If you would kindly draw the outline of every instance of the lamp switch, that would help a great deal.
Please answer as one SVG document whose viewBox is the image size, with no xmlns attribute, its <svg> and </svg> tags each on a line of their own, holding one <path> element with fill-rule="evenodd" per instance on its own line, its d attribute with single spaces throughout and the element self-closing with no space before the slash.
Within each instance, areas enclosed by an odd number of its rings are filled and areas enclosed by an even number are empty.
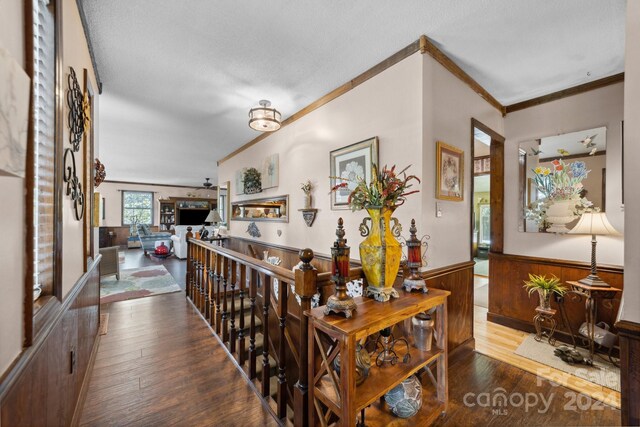
<svg viewBox="0 0 640 427">
<path fill-rule="evenodd" d="M 439 202 L 437 202 L 436 205 L 436 217 L 438 218 L 442 217 L 442 212 L 441 207 Z"/>
</svg>

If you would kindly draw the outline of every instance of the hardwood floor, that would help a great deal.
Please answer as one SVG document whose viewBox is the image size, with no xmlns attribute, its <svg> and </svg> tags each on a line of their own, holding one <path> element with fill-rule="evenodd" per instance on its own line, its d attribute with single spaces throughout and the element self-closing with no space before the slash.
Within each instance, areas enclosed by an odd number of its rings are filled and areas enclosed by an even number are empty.
<svg viewBox="0 0 640 427">
<path fill-rule="evenodd" d="M 510 364 L 526 371 L 543 377 L 568 388 L 603 402 L 616 408 L 620 408 L 620 393 L 605 387 L 601 386 L 527 358 L 515 354 L 515 350 L 529 334 L 524 332 L 486 321 L 487 308 L 475 306 L 474 311 L 474 335 L 476 343 L 476 351 L 493 358 Z"/>
<path fill-rule="evenodd" d="M 215 338 L 206 324 L 185 298 L 184 293 L 173 293 L 103 305 L 103 313 L 108 310 L 110 316 L 108 334 L 101 337 L 97 355 L 80 424 L 86 426 L 123 425 L 172 425 L 267 426 L 278 425 Z"/>
<path fill-rule="evenodd" d="M 102 311 L 110 314 L 108 335 L 102 335 L 80 424 L 85 426 L 122 425 L 178 425 L 257 426 L 278 424 L 261 402 L 201 317 L 180 292 L 102 305 Z M 513 350 L 507 352 L 507 347 L 517 345 L 518 331 L 481 321 L 483 312 L 476 309 L 476 346 L 480 352 L 493 355 L 489 357 L 476 352 L 449 365 L 449 407 L 446 415 L 435 422 L 437 426 L 534 425 L 620 425 L 620 411 L 575 391 L 587 385 L 571 382 L 566 388 L 527 372 L 535 362 L 518 365 L 514 361 Z M 124 269 L 159 263 L 155 259 L 144 257 L 141 251 L 127 251 Z M 185 262 L 172 258 L 161 261 L 183 287 Z M 503 406 L 501 396 L 507 399 Z"/>
<path fill-rule="evenodd" d="M 590 426 L 594 425 L 603 426 L 620 425 L 620 411 L 564 387 L 552 383 L 508 364 L 475 352 L 471 357 L 459 360 L 449 366 L 449 404 L 447 414 L 436 421 L 435 426 Z"/>
</svg>

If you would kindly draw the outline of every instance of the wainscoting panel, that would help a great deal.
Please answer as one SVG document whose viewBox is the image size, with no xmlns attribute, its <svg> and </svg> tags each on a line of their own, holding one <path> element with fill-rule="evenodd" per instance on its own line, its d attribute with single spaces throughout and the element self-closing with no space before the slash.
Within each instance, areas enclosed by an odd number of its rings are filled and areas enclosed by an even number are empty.
<svg viewBox="0 0 640 427">
<path fill-rule="evenodd" d="M 52 325 L 45 326 L 44 330 L 33 346 L 26 348 L 16 362 L 0 381 L 0 425 L 7 426 L 71 425 L 85 377 L 88 370 L 97 335 L 99 319 L 99 259 L 90 266 L 88 271 L 74 287 L 60 308 L 60 312 L 52 318 Z"/>
<path fill-rule="evenodd" d="M 455 356 L 455 351 L 464 347 L 474 350 L 473 335 L 474 316 L 473 309 L 473 262 L 466 262 L 424 272 L 420 275 L 426 279 L 428 288 L 444 289 L 452 292 L 447 302 L 448 318 L 448 348 L 450 357 Z"/>
<path fill-rule="evenodd" d="M 623 320 L 616 324 L 620 338 L 620 352 L 621 382 L 622 400 L 621 405 L 622 425 L 640 425 L 640 400 L 638 397 L 640 394 L 640 361 L 640 324 Z"/>
<path fill-rule="evenodd" d="M 537 293 L 529 296 L 523 287 L 524 281 L 528 279 L 528 274 L 556 275 L 562 282 L 575 281 L 585 277 L 589 274 L 590 266 L 586 263 L 503 254 L 490 253 L 489 300 L 488 320 L 513 328 L 530 332 L 534 332 L 533 319 L 535 309 L 539 304 L 539 299 Z M 584 320 L 584 301 L 572 301 L 568 297 L 564 303 L 570 325 L 575 334 Z M 615 266 L 598 266 L 598 275 L 613 287 L 622 289 L 623 283 L 623 268 Z M 613 326 L 615 322 L 619 306 L 619 296 L 612 309 L 605 307 L 602 303 L 598 304 L 598 320 Z M 562 324 L 559 312 L 557 316 L 559 333 L 567 331 Z M 552 301 L 552 307 L 557 308 L 556 302 Z"/>
</svg>

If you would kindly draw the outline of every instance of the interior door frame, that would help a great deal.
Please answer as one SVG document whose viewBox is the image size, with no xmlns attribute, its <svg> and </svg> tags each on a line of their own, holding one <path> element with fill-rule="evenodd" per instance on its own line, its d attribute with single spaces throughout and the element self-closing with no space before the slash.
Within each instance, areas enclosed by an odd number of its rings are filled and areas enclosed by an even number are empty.
<svg viewBox="0 0 640 427">
<path fill-rule="evenodd" d="M 481 122 L 472 117 L 470 130 L 471 136 L 471 162 L 472 166 L 475 157 L 474 142 L 474 128 L 479 129 L 491 137 L 490 152 L 490 160 L 491 164 L 490 175 L 490 232 L 491 240 L 489 253 L 503 253 L 504 239 L 504 148 L 505 138 Z M 474 191 L 474 180 L 473 167 L 470 167 L 472 177 L 470 184 L 471 193 L 470 204 L 470 260 L 473 261 L 473 235 L 475 222 L 473 197 Z"/>
</svg>

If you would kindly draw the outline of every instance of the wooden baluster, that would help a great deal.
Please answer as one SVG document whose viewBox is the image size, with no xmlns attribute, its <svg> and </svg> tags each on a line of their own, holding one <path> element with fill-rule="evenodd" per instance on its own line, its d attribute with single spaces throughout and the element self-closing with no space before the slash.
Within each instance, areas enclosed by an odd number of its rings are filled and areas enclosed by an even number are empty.
<svg viewBox="0 0 640 427">
<path fill-rule="evenodd" d="M 235 309 L 235 291 L 237 283 L 237 266 L 238 266 L 236 261 L 231 261 L 231 273 L 230 282 L 231 280 L 230 291 L 231 295 L 230 296 L 231 305 L 230 312 L 230 324 L 229 345 L 229 349 L 232 355 L 235 353 L 236 347 L 237 331 L 235 323 L 236 310 Z"/>
<path fill-rule="evenodd" d="M 271 277 L 267 275 L 262 275 L 263 279 L 263 317 L 262 321 L 263 347 L 262 374 L 262 394 L 264 398 L 270 395 L 270 379 L 269 352 L 268 354 L 269 346 L 269 315 L 271 283 Z"/>
<path fill-rule="evenodd" d="M 194 269 L 193 274 L 193 282 L 192 299 L 194 304 L 198 309 L 199 299 L 199 254 L 200 256 L 199 246 L 193 245 L 194 260 L 193 269 Z"/>
<path fill-rule="evenodd" d="M 244 300 L 246 291 L 246 266 L 243 264 L 240 265 L 239 284 L 239 296 L 240 302 L 239 313 L 240 311 L 239 317 L 238 346 L 238 362 L 241 367 L 245 361 L 245 331 L 244 308 Z"/>
<path fill-rule="evenodd" d="M 204 292 L 205 284 L 204 280 L 205 260 L 205 249 L 199 245 L 199 249 L 198 280 L 198 292 L 199 290 L 198 308 L 201 313 L 204 314 L 204 296 L 205 298 Z"/>
<path fill-rule="evenodd" d="M 301 299 L 299 315 L 300 321 L 300 346 L 299 351 L 300 359 L 298 380 L 294 387 L 294 426 L 305 426 L 309 425 L 309 398 L 308 387 L 309 370 L 308 366 L 313 362 L 313 356 L 309 357 L 308 346 L 309 334 L 308 319 L 304 314 L 305 311 L 311 309 L 311 301 L 313 296 L 317 291 L 317 270 L 310 264 L 314 256 L 313 251 L 307 248 L 299 251 L 299 257 L 303 264 L 300 268 L 295 271 L 295 287 L 296 293 Z"/>
<path fill-rule="evenodd" d="M 251 270 L 250 275 L 249 289 L 250 309 L 250 315 L 249 350 L 248 354 L 249 360 L 249 375 L 250 379 L 255 379 L 257 374 L 256 369 L 256 359 L 257 355 L 255 343 L 256 329 L 256 324 L 255 320 L 257 313 L 256 299 L 257 295 L 258 274 L 255 270 Z"/>
<path fill-rule="evenodd" d="M 193 300 L 192 291 L 193 269 L 193 246 L 189 242 L 189 238 L 194 236 L 191 231 L 191 227 L 187 227 L 186 241 L 187 247 L 187 270 L 186 275 L 185 290 L 186 296 Z"/>
<path fill-rule="evenodd" d="M 203 272 L 204 276 L 204 302 L 203 313 L 205 320 L 209 321 L 210 317 L 210 272 L 211 252 L 209 249 L 205 249 L 205 267 Z"/>
<path fill-rule="evenodd" d="M 286 350 L 287 342 L 285 334 L 287 313 L 288 309 L 288 294 L 289 284 L 280 280 L 278 292 L 278 306 L 279 334 L 278 365 L 278 379 L 277 402 L 277 413 L 279 418 L 282 419 L 286 417 L 287 394 L 286 365 Z"/>
<path fill-rule="evenodd" d="M 229 316 L 227 298 L 227 288 L 229 279 L 230 271 L 229 272 L 230 265 L 230 261 L 228 257 L 224 257 L 222 274 L 223 273 L 222 281 L 223 287 L 222 300 L 222 323 L 221 327 L 222 331 L 222 340 L 225 344 L 228 340 L 229 336 L 228 326 Z"/>
<path fill-rule="evenodd" d="M 217 252 L 211 251 L 209 253 L 208 275 L 209 283 L 209 301 L 208 299 L 209 324 L 214 328 L 215 316 L 214 308 L 215 288 L 215 268 L 217 256 Z"/>
<path fill-rule="evenodd" d="M 219 337 L 221 333 L 221 321 L 222 317 L 221 304 L 221 286 L 222 276 L 223 260 L 223 256 L 217 253 L 216 260 L 216 267 L 215 282 L 216 286 L 215 301 L 215 332 Z"/>
</svg>

